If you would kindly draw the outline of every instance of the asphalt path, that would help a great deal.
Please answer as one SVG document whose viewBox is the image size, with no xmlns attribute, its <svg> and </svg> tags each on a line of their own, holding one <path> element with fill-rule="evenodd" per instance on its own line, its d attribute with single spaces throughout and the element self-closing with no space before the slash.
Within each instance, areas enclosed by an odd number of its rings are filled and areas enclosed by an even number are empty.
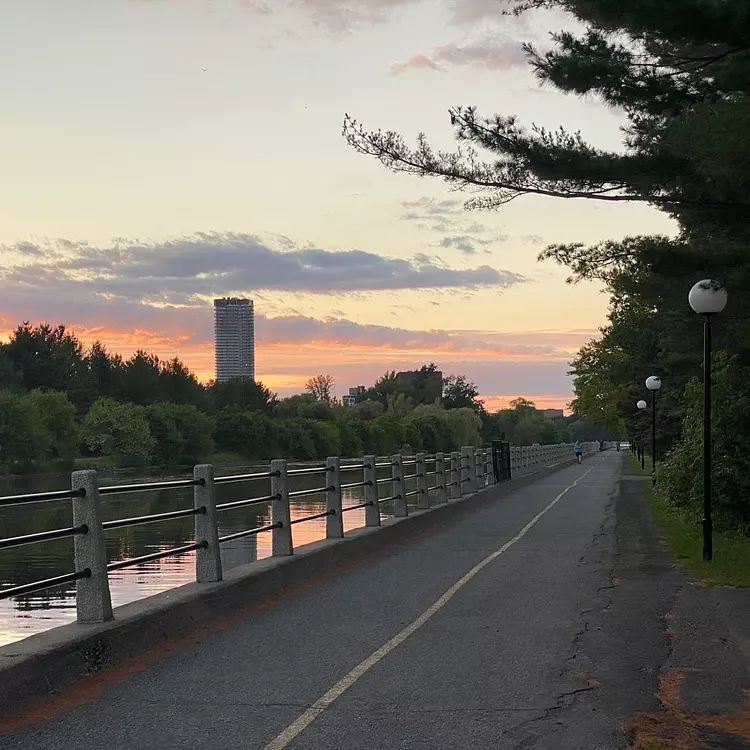
<svg viewBox="0 0 750 750">
<path fill-rule="evenodd" d="M 606 452 L 560 470 L 504 496 L 489 504 L 302 590 L 281 597 L 270 606 L 226 627 L 211 629 L 192 642 L 168 648 L 157 659 L 104 673 L 93 688 L 80 684 L 0 734 L 1 750 L 188 748 L 421 748 L 587 748 L 624 748 L 622 721 L 634 711 L 652 709 L 654 674 L 665 657 L 662 631 L 654 623 L 668 593 L 652 585 L 664 577 L 660 562 L 643 571 L 642 529 L 632 520 L 629 541 L 615 538 L 622 454 Z M 633 588 L 615 600 L 618 545 L 636 545 L 626 555 L 638 572 Z"/>
</svg>

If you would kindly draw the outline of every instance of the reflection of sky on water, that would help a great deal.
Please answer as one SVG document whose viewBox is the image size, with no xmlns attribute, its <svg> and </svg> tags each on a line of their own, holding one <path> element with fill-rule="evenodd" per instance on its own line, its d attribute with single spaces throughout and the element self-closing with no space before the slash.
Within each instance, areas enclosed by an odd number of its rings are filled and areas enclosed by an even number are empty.
<svg viewBox="0 0 750 750">
<path fill-rule="evenodd" d="M 0 600 L 0 645 L 11 643 L 33 634 L 75 621 L 75 583 L 12 600 Z M 195 552 L 167 558 L 112 572 L 109 578 L 113 606 L 117 607 L 195 580 Z M 73 568 L 72 539 L 0 551 L 0 586 L 6 587 L 70 572 Z M 106 532 L 109 561 L 138 556 L 188 543 L 193 540 L 193 518 L 124 528 Z M 154 498 L 144 511 L 142 496 L 109 496 L 102 504 L 105 520 L 143 515 L 192 506 L 192 493 L 172 491 Z M 18 514 L 14 517 L 0 507 L 0 538 L 70 525 L 70 506 L 63 503 L 50 503 L 32 518 Z M 222 559 L 225 570 L 271 556 L 272 532 L 263 533 L 222 544 Z M 270 507 L 252 506 L 252 512 L 228 511 L 219 515 L 219 535 L 223 536 L 270 523 Z M 294 525 L 292 530 L 294 546 L 298 547 L 325 538 L 325 517 Z M 323 494 L 292 500 L 292 520 L 326 510 Z M 364 508 L 344 513 L 344 526 L 347 531 L 365 525 Z M 343 491 L 343 507 L 361 504 L 362 500 L 361 488 Z M 264 490 L 255 489 L 225 498 L 219 498 L 220 502 L 263 494 Z M 390 483 L 380 487 L 381 498 L 390 493 Z M 306 484 L 310 487 L 320 486 L 320 478 L 311 478 Z M 380 508 L 385 517 L 389 506 Z"/>
</svg>

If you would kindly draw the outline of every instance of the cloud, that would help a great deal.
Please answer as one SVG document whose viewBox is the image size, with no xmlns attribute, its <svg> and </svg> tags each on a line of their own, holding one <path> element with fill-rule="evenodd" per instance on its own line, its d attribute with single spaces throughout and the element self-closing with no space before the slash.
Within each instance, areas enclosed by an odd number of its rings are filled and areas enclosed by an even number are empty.
<svg viewBox="0 0 750 750">
<path fill-rule="evenodd" d="M 439 71 L 445 70 L 435 62 L 427 57 L 423 54 L 418 53 L 410 56 L 406 62 L 400 63 L 395 63 L 390 66 L 391 73 L 398 74 L 407 70 L 423 68 Z"/>
<path fill-rule="evenodd" d="M 430 56 L 420 53 L 412 54 L 407 61 L 391 65 L 390 70 L 392 74 L 398 74 L 415 69 L 428 69 L 443 71 L 445 66 L 477 66 L 493 71 L 506 70 L 527 65 L 527 59 L 520 42 L 508 39 L 498 41 L 489 37 L 482 41 L 478 41 L 465 45 L 449 44 L 435 48 Z"/>
<path fill-rule="evenodd" d="M 477 240 L 464 236 L 450 236 L 445 238 L 439 243 L 439 247 L 456 249 L 465 254 L 466 255 L 476 255 L 477 251 L 474 244 Z M 486 241 L 480 241 L 484 243 Z"/>
<path fill-rule="evenodd" d="M 451 269 L 422 254 L 407 260 L 355 249 L 336 252 L 314 247 L 278 250 L 252 235 L 228 233 L 204 233 L 161 243 L 134 243 L 120 241 L 104 248 L 58 241 L 41 245 L 28 243 L 2 248 L 8 257 L 19 256 L 18 263 L 9 262 L 0 271 L 0 281 L 28 295 L 52 293 L 59 297 L 78 296 L 104 301 L 118 299 L 156 305 L 189 305 L 202 298 L 235 293 L 253 293 L 266 290 L 327 295 L 412 289 L 475 289 L 483 287 L 506 287 L 525 281 L 522 275 L 484 265 L 469 269 Z"/>
</svg>

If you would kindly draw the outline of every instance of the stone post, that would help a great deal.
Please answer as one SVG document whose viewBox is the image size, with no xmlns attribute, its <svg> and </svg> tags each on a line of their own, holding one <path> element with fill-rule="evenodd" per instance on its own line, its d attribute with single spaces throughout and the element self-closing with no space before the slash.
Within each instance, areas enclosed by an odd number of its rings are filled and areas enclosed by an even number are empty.
<svg viewBox="0 0 750 750">
<path fill-rule="evenodd" d="M 462 473 L 460 469 L 461 459 L 461 454 L 458 452 L 452 452 L 450 459 L 450 499 L 456 499 L 460 498 L 462 494 L 461 479 Z"/>
<path fill-rule="evenodd" d="M 287 463 L 285 459 L 278 459 L 271 462 L 271 493 L 273 497 L 272 504 L 272 523 L 281 525 L 272 531 L 272 556 L 286 556 L 293 555 L 293 547 L 290 512 L 289 493 L 287 470 Z"/>
<path fill-rule="evenodd" d="M 208 464 L 194 466 L 194 479 L 203 482 L 194 487 L 194 505 L 195 509 L 205 508 L 205 512 L 195 515 L 195 536 L 196 542 L 206 541 L 209 546 L 196 550 L 196 582 L 212 582 L 221 581 L 223 576 L 221 555 L 218 537 L 218 519 L 216 509 L 214 478 L 214 467 Z"/>
<path fill-rule="evenodd" d="M 326 463 L 326 484 L 327 488 L 326 493 L 326 507 L 330 515 L 326 516 L 326 539 L 333 539 L 344 537 L 342 506 L 340 462 L 340 457 L 328 457 Z"/>
<path fill-rule="evenodd" d="M 73 526 L 87 526 L 87 533 L 74 535 L 74 558 L 76 571 L 90 570 L 91 576 L 76 580 L 76 599 L 77 621 L 81 623 L 102 623 L 113 619 L 113 615 L 108 578 L 106 549 L 103 529 L 99 511 L 99 495 L 97 474 L 95 470 L 75 471 L 71 477 L 71 487 L 73 491 L 84 491 L 85 495 L 73 497 Z"/>
<path fill-rule="evenodd" d="M 418 509 L 429 509 L 430 505 L 430 501 L 428 493 L 428 486 L 426 474 L 426 458 L 424 453 L 416 453 L 416 466 L 415 471 L 416 475 L 416 490 L 418 491 L 417 500 Z"/>
<path fill-rule="evenodd" d="M 461 489 L 462 495 L 476 492 L 475 455 L 474 447 L 469 446 L 462 447 L 462 454 Z"/>
<path fill-rule="evenodd" d="M 401 454 L 394 454 L 391 459 L 392 477 L 392 494 L 394 498 L 393 504 L 395 517 L 404 517 L 408 516 L 408 510 L 405 485 L 403 478 L 403 463 Z"/>
<path fill-rule="evenodd" d="M 378 488 L 377 482 L 376 459 L 374 455 L 363 456 L 363 461 L 364 469 L 363 473 L 364 489 L 364 501 L 373 503 L 365 508 L 365 522 L 367 527 L 377 527 L 381 525 L 381 521 Z"/>
<path fill-rule="evenodd" d="M 436 454 L 436 495 L 435 500 L 436 504 L 443 504 L 447 502 L 447 487 L 449 479 L 449 475 L 446 471 L 445 453 L 440 452 Z"/>
</svg>

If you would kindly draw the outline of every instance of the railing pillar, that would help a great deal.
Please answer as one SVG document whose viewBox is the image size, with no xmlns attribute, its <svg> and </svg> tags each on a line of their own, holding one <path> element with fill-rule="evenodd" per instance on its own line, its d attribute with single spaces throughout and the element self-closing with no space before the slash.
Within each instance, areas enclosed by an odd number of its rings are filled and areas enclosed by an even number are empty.
<svg viewBox="0 0 750 750">
<path fill-rule="evenodd" d="M 217 515 L 214 482 L 214 466 L 209 464 L 194 466 L 194 479 L 203 482 L 194 487 L 194 505 L 195 509 L 205 508 L 205 511 L 195 516 L 195 536 L 196 542 L 207 541 L 207 547 L 196 550 L 196 582 L 212 582 L 221 581 L 223 576 L 221 556 L 218 538 L 218 520 Z"/>
<path fill-rule="evenodd" d="M 458 452 L 452 452 L 450 459 L 450 499 L 456 499 L 460 498 L 462 494 L 461 479 L 461 475 L 462 473 L 460 469 L 461 459 L 461 454 Z"/>
<path fill-rule="evenodd" d="M 88 529 L 87 533 L 74 535 L 74 555 L 76 571 L 91 570 L 90 577 L 76 580 L 76 599 L 77 621 L 81 623 L 101 623 L 113 619 L 113 615 L 107 568 L 107 559 L 104 534 L 99 512 L 99 495 L 97 474 L 95 470 L 75 471 L 71 476 L 71 487 L 73 491 L 85 491 L 84 497 L 73 497 L 73 526 L 85 525 Z"/>
<path fill-rule="evenodd" d="M 474 458 L 475 470 L 475 478 L 477 490 L 483 489 L 485 486 L 484 480 L 483 465 L 482 467 L 483 459 L 481 449 L 476 449 Z"/>
<path fill-rule="evenodd" d="M 272 556 L 286 556 L 293 555 L 293 542 L 292 537 L 287 469 L 287 463 L 285 459 L 279 459 L 271 461 L 271 493 L 273 497 L 272 504 L 272 524 L 281 524 L 272 530 Z"/>
<path fill-rule="evenodd" d="M 474 448 L 470 446 L 464 446 L 462 449 L 462 466 L 461 489 L 462 495 L 476 492 L 475 457 Z"/>
<path fill-rule="evenodd" d="M 492 448 L 485 449 L 485 474 L 488 486 L 495 484 L 494 472 L 494 468 L 492 460 Z"/>
<path fill-rule="evenodd" d="M 368 527 L 377 527 L 381 525 L 378 485 L 377 484 L 376 457 L 373 455 L 363 456 L 363 461 L 364 469 L 363 473 L 364 489 L 364 501 L 372 504 L 365 507 L 365 525 Z"/>
<path fill-rule="evenodd" d="M 430 505 L 430 501 L 428 493 L 428 486 L 426 474 L 425 453 L 417 453 L 415 457 L 416 463 L 415 471 L 416 475 L 416 490 L 418 491 L 417 500 L 417 505 L 419 509 L 429 509 Z"/>
<path fill-rule="evenodd" d="M 326 539 L 332 539 L 340 538 L 344 537 L 343 520 L 340 463 L 340 457 L 328 457 L 326 463 L 326 481 L 327 485 L 326 496 L 326 507 L 330 515 L 326 516 Z"/>
<path fill-rule="evenodd" d="M 448 477 L 446 471 L 445 453 L 440 452 L 436 454 L 436 495 L 435 500 L 436 504 L 443 504 L 447 502 L 447 496 Z"/>
<path fill-rule="evenodd" d="M 404 517 L 408 516 L 408 510 L 405 484 L 403 478 L 402 454 L 394 454 L 391 459 L 392 479 L 392 494 L 394 497 L 393 505 L 395 517 Z"/>
</svg>

